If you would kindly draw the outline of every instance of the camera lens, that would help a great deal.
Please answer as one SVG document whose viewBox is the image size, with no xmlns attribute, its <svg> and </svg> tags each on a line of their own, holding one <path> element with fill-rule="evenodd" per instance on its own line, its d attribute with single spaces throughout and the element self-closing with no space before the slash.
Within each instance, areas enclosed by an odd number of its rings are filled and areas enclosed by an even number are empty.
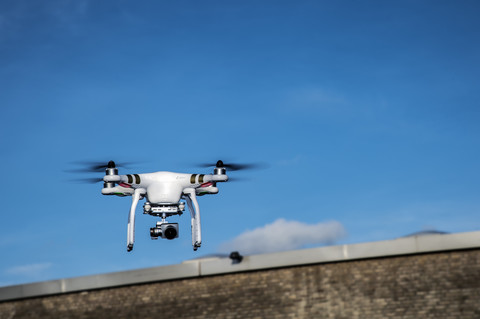
<svg viewBox="0 0 480 319">
<path fill-rule="evenodd" d="M 157 228 L 150 228 L 150 233 L 151 237 L 156 237 L 161 236 L 161 230 Z"/>
<path fill-rule="evenodd" d="M 173 226 L 169 226 L 164 230 L 164 234 L 165 238 L 169 239 L 170 240 L 176 238 L 177 234 L 177 230 Z"/>
</svg>

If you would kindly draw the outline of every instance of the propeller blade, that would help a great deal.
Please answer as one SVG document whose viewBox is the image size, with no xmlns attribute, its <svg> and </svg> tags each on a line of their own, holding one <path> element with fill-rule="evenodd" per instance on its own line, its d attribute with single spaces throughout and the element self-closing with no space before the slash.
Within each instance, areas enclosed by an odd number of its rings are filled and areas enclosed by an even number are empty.
<svg viewBox="0 0 480 319">
<path fill-rule="evenodd" d="M 247 182 L 252 180 L 251 178 L 239 177 L 235 177 L 237 176 L 233 177 L 229 176 L 228 181 L 229 182 L 235 182 L 233 183 L 242 182 Z"/>
<path fill-rule="evenodd" d="M 262 167 L 265 166 L 259 163 L 250 163 L 248 164 L 224 164 L 224 167 L 232 171 L 241 170 L 248 170 L 257 169 Z"/>
<path fill-rule="evenodd" d="M 84 183 L 93 184 L 101 182 L 103 182 L 103 178 L 98 178 L 92 177 L 94 178 L 90 178 L 72 179 L 68 181 L 73 182 Z"/>
<path fill-rule="evenodd" d="M 207 163 L 203 163 L 197 166 L 202 167 L 223 167 L 231 171 L 244 170 L 250 170 L 264 168 L 268 166 L 264 163 L 224 163 L 224 162 L 220 160 L 215 164 Z"/>
<path fill-rule="evenodd" d="M 83 166 L 80 168 L 68 170 L 66 171 L 69 172 L 77 173 L 98 172 L 104 172 L 106 168 L 111 167 L 119 167 L 126 168 L 130 165 L 134 163 L 130 162 L 122 163 L 116 163 L 112 161 L 106 162 L 108 161 L 77 161 L 71 163 L 77 165 Z"/>
</svg>

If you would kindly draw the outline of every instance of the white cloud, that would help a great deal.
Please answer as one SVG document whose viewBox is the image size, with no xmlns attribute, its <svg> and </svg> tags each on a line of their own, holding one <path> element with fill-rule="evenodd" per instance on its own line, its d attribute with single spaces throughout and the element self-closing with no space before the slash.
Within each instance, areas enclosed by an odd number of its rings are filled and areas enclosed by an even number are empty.
<svg viewBox="0 0 480 319">
<path fill-rule="evenodd" d="M 346 233 L 345 229 L 340 223 L 335 221 L 313 224 L 308 224 L 296 221 L 290 221 L 280 218 L 270 224 L 251 230 L 246 231 L 230 241 L 222 244 L 218 249 L 223 252 L 238 251 L 243 254 L 255 254 L 297 249 L 309 245 L 330 244 L 343 237 Z"/>
<path fill-rule="evenodd" d="M 52 267 L 54 265 L 51 263 L 48 262 L 44 263 L 38 263 L 26 265 L 16 266 L 9 268 L 5 271 L 6 274 L 13 275 L 24 276 L 33 277 L 37 277 L 41 275 L 41 274 Z"/>
</svg>

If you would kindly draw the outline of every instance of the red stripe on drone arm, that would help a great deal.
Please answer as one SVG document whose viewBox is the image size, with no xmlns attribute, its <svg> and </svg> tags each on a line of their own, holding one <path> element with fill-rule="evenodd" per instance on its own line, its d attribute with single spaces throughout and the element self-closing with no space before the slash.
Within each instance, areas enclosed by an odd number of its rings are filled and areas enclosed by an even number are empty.
<svg viewBox="0 0 480 319">
<path fill-rule="evenodd" d="M 206 182 L 208 183 L 201 184 L 200 187 L 208 187 L 213 185 L 213 183 L 211 182 Z"/>
</svg>

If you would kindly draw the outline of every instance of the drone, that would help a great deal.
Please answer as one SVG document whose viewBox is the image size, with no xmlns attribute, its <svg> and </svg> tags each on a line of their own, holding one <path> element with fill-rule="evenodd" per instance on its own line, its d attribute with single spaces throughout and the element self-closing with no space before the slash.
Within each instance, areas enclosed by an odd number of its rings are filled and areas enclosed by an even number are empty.
<svg viewBox="0 0 480 319">
<path fill-rule="evenodd" d="M 135 231 L 135 211 L 140 200 L 146 199 L 143 208 L 143 213 L 161 218 L 154 227 L 150 228 L 150 235 L 152 239 L 161 238 L 171 240 L 179 237 L 179 228 L 178 223 L 169 223 L 166 219 L 175 215 L 182 215 L 185 210 L 185 201 L 191 216 L 191 229 L 193 250 L 196 251 L 202 244 L 200 213 L 197 197 L 209 194 L 216 194 L 220 191 L 217 187 L 217 182 L 227 182 L 229 178 L 226 173 L 227 169 L 236 170 L 251 168 L 255 164 L 225 164 L 220 159 L 214 166 L 213 174 L 188 174 L 163 171 L 151 173 L 118 175 L 118 169 L 114 161 L 109 161 L 107 165 L 103 164 L 94 166 L 96 170 L 105 168 L 104 184 L 101 191 L 102 195 L 132 196 L 132 202 L 128 217 L 127 236 L 127 251 L 133 251 Z M 205 163 L 204 167 L 213 166 Z"/>
</svg>

